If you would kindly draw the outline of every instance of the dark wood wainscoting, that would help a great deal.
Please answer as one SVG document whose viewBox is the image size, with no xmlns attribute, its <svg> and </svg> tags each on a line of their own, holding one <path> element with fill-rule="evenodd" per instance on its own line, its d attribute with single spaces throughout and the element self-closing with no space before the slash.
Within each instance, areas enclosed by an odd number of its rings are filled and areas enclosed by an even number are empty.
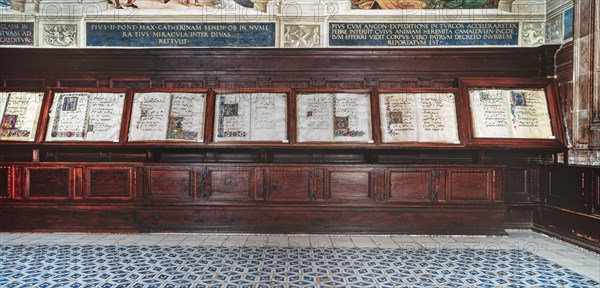
<svg viewBox="0 0 600 288">
<path fill-rule="evenodd" d="M 4 181 L 3 191 L 8 191 L 8 198 L 2 201 L 1 228 L 5 231 L 88 231 L 92 230 L 157 231 L 247 231 L 318 232 L 358 232 L 503 234 L 504 205 L 502 200 L 504 167 L 485 165 L 344 165 L 298 164 L 293 167 L 283 164 L 182 164 L 174 165 L 134 163 L 80 163 L 14 163 L 0 171 L 11 171 L 11 181 Z"/>
</svg>

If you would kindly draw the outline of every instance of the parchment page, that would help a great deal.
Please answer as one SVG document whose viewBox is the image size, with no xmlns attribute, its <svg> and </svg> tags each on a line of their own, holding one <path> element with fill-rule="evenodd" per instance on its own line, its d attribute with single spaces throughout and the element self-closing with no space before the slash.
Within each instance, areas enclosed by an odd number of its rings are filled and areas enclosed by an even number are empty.
<svg viewBox="0 0 600 288">
<path fill-rule="evenodd" d="M 87 125 L 86 129 L 85 140 L 89 142 L 96 141 L 118 142 L 121 126 L 125 93 L 90 93 L 90 100 Z"/>
<path fill-rule="evenodd" d="M 333 123 L 334 119 L 333 112 L 334 100 L 335 96 L 331 93 L 312 93 L 308 94 L 297 94 L 297 142 L 333 142 Z"/>
<path fill-rule="evenodd" d="M 403 142 L 414 142 L 418 141 L 417 116 L 416 99 L 419 94 L 411 93 L 382 93 L 378 96 L 380 97 L 381 125 L 382 137 L 384 143 Z"/>
<path fill-rule="evenodd" d="M 288 140 L 287 137 L 287 94 L 283 93 L 252 93 L 251 112 L 251 141 L 283 141 Z"/>
<path fill-rule="evenodd" d="M 455 105 L 455 95 L 452 93 L 422 93 L 418 95 L 417 111 L 419 126 L 419 142 L 445 143 L 459 144 L 458 129 Z"/>
<path fill-rule="evenodd" d="M 173 93 L 171 103 L 171 111 L 169 116 L 169 120 L 167 134 L 167 140 L 174 141 L 185 141 L 202 142 L 203 140 L 204 129 L 205 101 L 205 93 Z"/>
<path fill-rule="evenodd" d="M 6 106 L 0 124 L 0 140 L 7 141 L 34 141 L 36 133 L 38 121 L 43 99 L 43 93 L 37 92 L 9 92 Z"/>
<path fill-rule="evenodd" d="M 216 108 L 215 111 L 215 135 L 214 142 L 233 141 L 249 141 L 251 132 L 251 123 L 250 125 L 251 117 L 250 113 L 251 107 L 251 94 L 245 93 L 233 93 L 229 94 L 217 94 L 215 104 Z"/>
<path fill-rule="evenodd" d="M 482 90 L 474 89 L 469 91 L 471 111 L 474 133 L 474 137 L 479 138 L 512 138 L 511 125 L 509 122 L 509 118 L 507 106 L 507 100 L 506 95 L 503 90 Z"/>
<path fill-rule="evenodd" d="M 553 139 L 551 124 L 546 97 L 544 90 L 510 90 L 506 92 L 509 100 L 510 120 L 513 129 L 512 134 L 512 138 L 525 138 L 548 139 Z"/>
<path fill-rule="evenodd" d="M 371 121 L 370 116 L 371 114 L 369 94 L 359 93 L 335 93 L 334 110 L 334 142 L 368 142 L 371 138 Z"/>
<path fill-rule="evenodd" d="M 157 92 L 153 92 L 151 93 L 136 93 L 134 96 L 132 111 L 131 115 L 128 141 L 165 141 L 166 137 L 171 99 L 171 93 Z"/>
<path fill-rule="evenodd" d="M 52 106 L 50 111 L 48 128 L 46 136 L 46 141 L 83 141 L 87 124 L 86 119 L 88 108 L 90 93 L 84 92 L 70 92 L 68 93 L 55 93 Z"/>
<path fill-rule="evenodd" d="M 6 106 L 8 98 L 9 93 L 7 92 L 0 92 L 0 122 L 4 114 L 4 110 Z"/>
</svg>

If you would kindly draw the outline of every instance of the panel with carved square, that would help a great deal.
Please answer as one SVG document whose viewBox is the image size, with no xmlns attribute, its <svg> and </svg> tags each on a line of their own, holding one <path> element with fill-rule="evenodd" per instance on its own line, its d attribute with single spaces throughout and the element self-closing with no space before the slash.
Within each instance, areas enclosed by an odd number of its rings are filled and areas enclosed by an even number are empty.
<svg viewBox="0 0 600 288">
<path fill-rule="evenodd" d="M 321 190 L 322 182 L 319 188 L 316 182 L 316 172 L 309 168 L 271 168 L 267 170 L 266 193 L 266 201 L 307 201 L 316 200 L 319 191 Z"/>
<path fill-rule="evenodd" d="M 86 169 L 85 180 L 85 198 L 130 198 L 132 195 L 132 171 L 128 168 L 104 168 L 92 167 Z"/>
<path fill-rule="evenodd" d="M 352 171 L 340 169 L 328 169 L 325 174 L 326 199 L 331 200 L 350 200 L 354 201 L 367 200 L 371 200 L 370 171 Z"/>
<path fill-rule="evenodd" d="M 174 168 L 173 169 L 165 168 L 164 169 L 152 167 L 147 170 L 147 192 L 146 196 L 152 198 L 192 198 L 193 196 L 195 185 L 195 177 L 192 169 L 178 168 L 180 169 Z"/>
<path fill-rule="evenodd" d="M 246 168 L 239 167 L 241 168 L 230 167 L 232 168 L 209 168 L 206 172 L 206 183 L 202 197 L 208 200 L 250 200 L 254 198 L 255 192 L 255 182 L 256 172 L 254 167 Z"/>
<path fill-rule="evenodd" d="M 481 201 L 488 202 L 492 200 L 493 190 L 495 180 L 493 171 L 486 169 L 465 169 L 461 170 L 449 170 L 449 194 L 449 201 Z"/>
<path fill-rule="evenodd" d="M 386 197 L 387 201 L 394 202 L 433 202 L 436 191 L 434 191 L 434 170 L 428 169 L 390 169 L 387 173 Z"/>
<path fill-rule="evenodd" d="M 29 197 L 40 197 L 63 198 L 67 198 L 71 195 L 70 191 L 71 185 L 70 168 L 35 168 L 31 167 L 26 169 L 26 195 Z"/>
<path fill-rule="evenodd" d="M 9 184 L 9 168 L 7 167 L 0 167 L 0 198 L 7 198 L 10 196 L 9 189 L 10 189 Z"/>
</svg>

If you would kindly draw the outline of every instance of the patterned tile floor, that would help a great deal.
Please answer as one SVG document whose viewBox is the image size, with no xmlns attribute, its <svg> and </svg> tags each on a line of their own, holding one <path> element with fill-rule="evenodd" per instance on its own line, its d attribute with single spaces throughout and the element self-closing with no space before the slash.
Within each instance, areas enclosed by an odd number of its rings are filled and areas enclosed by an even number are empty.
<svg viewBox="0 0 600 288">
<path fill-rule="evenodd" d="M 506 237 L 441 236 L 406 236 L 388 235 L 366 236 L 344 235 L 274 235 L 218 234 L 76 234 L 0 233 L 0 287 L 600 287 L 600 256 L 546 236 L 528 231 L 514 230 Z"/>
</svg>

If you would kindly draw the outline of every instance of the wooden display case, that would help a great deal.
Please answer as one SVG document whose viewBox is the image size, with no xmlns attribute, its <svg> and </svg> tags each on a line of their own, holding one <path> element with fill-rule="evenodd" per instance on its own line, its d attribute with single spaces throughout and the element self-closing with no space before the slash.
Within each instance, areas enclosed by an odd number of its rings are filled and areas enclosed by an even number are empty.
<svg viewBox="0 0 600 288">
<path fill-rule="evenodd" d="M 82 52 L 76 49 L 65 51 L 32 51 L 37 57 L 58 52 L 58 57 L 49 57 L 54 70 L 35 69 L 34 77 L 49 87 L 61 83 L 61 88 L 48 88 L 41 110 L 35 142 L 0 141 L 0 226 L 3 231 L 172 231 L 337 232 L 503 234 L 508 196 L 524 200 L 523 194 L 540 188 L 528 175 L 540 175 L 540 165 L 557 160 L 554 154 L 566 150 L 557 100 L 550 80 L 538 80 L 544 68 L 539 61 L 542 50 L 488 50 L 476 51 L 419 49 L 370 51 L 360 50 L 329 51 L 311 50 L 182 50 L 115 51 L 102 49 Z M 475 137 L 467 88 L 516 88 L 545 89 L 554 139 L 516 139 Z M 48 141 L 53 132 L 51 113 L 55 94 L 88 93 L 125 93 L 118 141 Z M 283 119 L 277 136 L 250 139 L 227 139 L 216 137 L 219 130 L 218 95 L 254 95 L 258 93 L 284 95 L 286 101 L 276 105 L 273 119 Z M 455 100 L 438 105 L 436 97 L 419 99 L 421 115 L 435 110 L 438 118 L 417 118 L 421 126 L 451 124 L 444 136 L 388 139 L 382 133 L 390 117 L 396 117 L 395 124 L 405 121 L 397 111 L 386 111 L 385 95 L 445 95 Z M 303 119 L 320 111 L 298 104 L 298 98 L 319 94 L 347 95 L 345 110 L 360 95 L 362 103 L 352 115 L 336 114 L 333 102 L 323 121 L 332 129 L 309 141 L 299 141 L 299 127 Z M 137 138 L 129 132 L 144 113 L 136 106 L 136 96 L 144 93 L 165 96 L 161 122 L 161 138 Z M 171 115 L 173 93 L 204 95 L 203 105 L 192 104 L 186 115 Z M 18 83 L 26 71 L 12 63 L 12 71 L 0 67 L 2 83 Z M 334 141 L 336 130 L 342 136 L 355 130 L 367 132 L 357 141 Z M 228 102 L 220 118 L 239 116 L 240 107 Z M 166 140 L 170 125 L 174 135 L 188 135 L 190 141 Z M 466 64 L 462 67 L 444 64 L 445 56 Z M 189 126 L 183 122 L 190 114 L 203 123 Z M 85 59 L 92 62 L 81 67 L 67 59 Z M 203 62 L 202 70 L 188 68 L 190 61 Z M 353 129 L 351 117 L 361 118 L 362 126 Z M 13 86 L 2 91 L 25 91 L 29 89 Z M 471 79 L 476 73 L 495 78 Z M 8 53 L 26 59 L 18 49 Z M 252 128 L 251 122 L 230 123 Z M 122 63 L 125 71 L 108 63 Z M 155 68 L 139 66 L 143 62 Z M 508 76 L 521 78 L 500 80 Z M 69 88 L 65 85 L 90 87 Z"/>
</svg>

